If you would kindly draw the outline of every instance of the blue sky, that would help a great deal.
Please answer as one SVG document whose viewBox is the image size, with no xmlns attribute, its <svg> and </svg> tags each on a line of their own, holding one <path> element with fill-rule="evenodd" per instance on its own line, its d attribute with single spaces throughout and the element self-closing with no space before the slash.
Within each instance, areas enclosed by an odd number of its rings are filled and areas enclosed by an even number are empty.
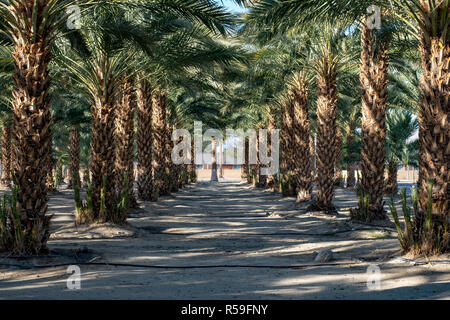
<svg viewBox="0 0 450 320">
<path fill-rule="evenodd" d="M 241 7 L 240 7 L 235 3 L 231 0 L 222 0 L 225 6 L 232 12 L 237 13 L 241 13 L 245 11 L 246 10 Z"/>
</svg>

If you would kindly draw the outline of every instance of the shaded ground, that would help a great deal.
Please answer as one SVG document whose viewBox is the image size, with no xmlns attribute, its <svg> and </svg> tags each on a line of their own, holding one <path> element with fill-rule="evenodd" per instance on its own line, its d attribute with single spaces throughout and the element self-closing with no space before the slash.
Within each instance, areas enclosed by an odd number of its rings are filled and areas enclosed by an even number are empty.
<svg viewBox="0 0 450 320">
<path fill-rule="evenodd" d="M 399 245 L 393 228 L 348 223 L 348 208 L 357 205 L 353 193 L 338 188 L 335 203 L 339 210 L 339 216 L 335 217 L 311 215 L 304 210 L 307 204 L 296 206 L 293 198 L 281 198 L 279 194 L 254 189 L 245 184 L 230 182 L 216 184 L 202 183 L 185 188 L 175 195 L 163 198 L 156 203 L 140 203 L 141 208 L 130 214 L 128 226 L 95 225 L 97 226 L 74 226 L 72 195 L 67 189 L 51 196 L 50 211 L 55 214 L 52 224 L 53 232 L 49 242 L 50 256 L 35 258 L 16 258 L 3 255 L 0 259 L 0 299 L 287 299 L 450 299 L 450 266 L 448 257 L 439 257 L 441 263 L 413 264 L 399 257 Z M 81 269 L 81 290 L 67 290 L 67 264 L 78 264 Z M 371 265 L 380 267 L 380 290 L 369 290 L 367 283 L 370 279 L 366 269 Z M 315 263 L 316 252 L 331 248 L 334 258 L 330 263 Z M 23 269 L 33 265 L 61 265 L 36 269 Z"/>
</svg>

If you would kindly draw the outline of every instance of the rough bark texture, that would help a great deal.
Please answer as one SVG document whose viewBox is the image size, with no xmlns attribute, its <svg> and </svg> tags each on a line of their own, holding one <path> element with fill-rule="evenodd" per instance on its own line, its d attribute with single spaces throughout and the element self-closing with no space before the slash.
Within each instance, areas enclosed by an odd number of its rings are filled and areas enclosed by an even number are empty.
<svg viewBox="0 0 450 320">
<path fill-rule="evenodd" d="M 343 156 L 342 151 L 343 136 L 341 132 L 337 129 L 336 136 L 336 148 L 335 169 L 334 179 L 336 187 L 337 186 L 342 187 L 344 186 L 344 182 L 342 174 L 342 169 L 341 164 Z"/>
<path fill-rule="evenodd" d="M 18 206 L 20 213 L 20 220 L 24 239 L 22 248 L 16 248 L 15 251 L 22 253 L 39 253 L 46 249 L 46 244 L 50 234 L 49 230 L 50 216 L 46 215 L 48 206 L 48 201 L 46 180 L 48 171 L 48 157 L 51 146 L 50 128 L 51 124 L 50 103 L 49 91 L 50 87 L 48 66 L 52 58 L 51 49 L 51 26 L 42 24 L 42 17 L 49 8 L 49 0 L 40 1 L 38 7 L 34 7 L 34 1 L 27 1 L 12 0 L 11 12 L 18 24 L 12 29 L 14 49 L 12 55 L 15 71 L 13 76 L 14 82 L 12 94 L 12 108 L 14 120 L 14 145 L 13 150 L 15 159 L 13 168 L 14 172 L 14 181 L 18 186 Z M 36 19 L 36 24 L 24 23 L 25 18 L 28 22 L 33 21 L 33 15 Z"/>
<path fill-rule="evenodd" d="M 46 183 L 48 192 L 52 192 L 56 191 L 56 188 L 54 179 L 55 173 L 56 161 L 53 156 L 53 152 L 52 143 L 51 141 L 47 157 L 47 172 Z M 50 128 L 50 136 L 51 136 L 50 140 L 52 141 L 52 137 L 51 130 Z"/>
<path fill-rule="evenodd" d="M 152 160 L 153 135 L 152 126 L 152 89 L 148 81 L 144 80 L 141 80 L 137 92 L 137 107 L 138 111 L 137 122 L 138 120 L 137 133 L 138 161 L 138 175 L 137 179 L 138 195 L 141 200 L 148 201 L 156 201 L 158 196 L 157 191 L 155 194 L 153 185 Z"/>
<path fill-rule="evenodd" d="M 268 115 L 268 137 L 267 141 L 268 149 L 271 153 L 272 155 L 272 149 L 271 132 L 277 128 L 276 122 L 276 118 L 273 110 L 271 109 L 270 108 Z M 267 188 L 276 189 L 279 182 L 278 181 L 277 173 L 273 175 L 269 175 L 267 178 Z"/>
<path fill-rule="evenodd" d="M 354 129 L 350 126 L 347 127 L 346 142 L 348 153 L 348 155 L 347 155 L 349 159 L 347 163 L 347 183 L 346 188 L 351 188 L 355 187 L 355 164 L 351 161 L 352 157 L 352 155 L 350 151 L 351 147 L 354 143 L 355 139 L 354 134 Z"/>
<path fill-rule="evenodd" d="M 353 163 L 347 163 L 347 183 L 346 188 L 354 188 L 356 184 L 355 173 L 355 164 Z"/>
<path fill-rule="evenodd" d="M 109 220 L 113 220 L 114 214 L 114 204 L 116 200 L 114 186 L 115 188 L 115 149 L 114 145 L 115 125 L 115 118 L 113 93 L 109 91 L 105 91 L 101 99 L 96 99 L 95 103 L 91 108 L 92 119 L 91 122 L 91 151 L 90 164 L 93 205 L 93 210 L 92 215 L 88 220 L 104 222 Z M 104 210 L 101 210 L 101 198 L 103 181 L 105 178 L 104 191 L 104 199 L 105 205 Z M 110 83 L 104 88 L 111 88 L 114 86 Z M 101 72 L 97 73 L 101 76 Z M 103 81 L 108 82 L 108 80 Z"/>
<path fill-rule="evenodd" d="M 326 52 L 322 58 L 322 69 L 326 72 L 318 74 L 317 81 L 318 88 L 317 93 L 318 100 L 317 103 L 317 160 L 317 190 L 315 200 L 315 206 L 320 210 L 330 213 L 334 211 L 333 199 L 334 193 L 334 169 L 336 154 L 336 123 L 337 101 L 336 74 L 336 69 L 335 65 L 329 65 L 329 59 Z"/>
<path fill-rule="evenodd" d="M 362 31 L 361 44 L 362 42 L 361 63 L 360 77 L 362 92 L 362 124 L 361 139 L 362 143 L 361 150 L 361 169 L 362 173 L 361 182 L 361 187 L 364 194 L 368 194 L 370 198 L 369 210 L 371 218 L 385 218 L 386 216 L 383 208 L 385 156 L 385 147 L 386 127 L 385 120 L 387 96 L 388 72 L 388 63 L 387 42 L 379 44 L 376 53 L 374 45 L 374 34 L 369 28 L 364 27 Z"/>
<path fill-rule="evenodd" d="M 428 30 L 429 36 L 422 34 L 420 48 L 423 72 L 420 85 L 422 96 L 422 102 L 419 108 L 419 176 L 418 184 L 419 200 L 419 206 L 423 213 L 427 211 L 428 182 L 433 179 L 432 212 L 437 219 L 449 220 L 450 208 L 450 95 L 449 89 L 450 81 L 450 41 L 441 41 L 442 31 L 438 32 L 435 37 L 431 36 L 433 30 Z M 426 1 L 422 1 L 422 7 L 429 20 L 433 14 L 430 10 Z M 444 8 L 444 1 L 435 11 L 437 20 L 442 15 Z M 449 32 L 447 24 L 447 33 Z"/>
<path fill-rule="evenodd" d="M 11 125 L 4 125 L 2 129 L 2 138 L 1 142 L 2 152 L 2 157 L 1 161 L 2 161 L 1 183 L 6 186 L 10 186 L 11 182 L 11 167 L 12 169 L 11 156 L 12 152 L 11 151 Z"/>
<path fill-rule="evenodd" d="M 84 167 L 83 172 L 83 179 L 82 177 L 83 183 L 83 187 L 88 187 L 88 185 L 90 182 L 90 165 L 88 164 Z"/>
<path fill-rule="evenodd" d="M 172 138 L 173 129 L 174 130 L 175 130 L 174 126 L 170 125 L 168 127 L 166 141 L 166 145 L 165 160 L 167 164 L 169 170 L 168 172 L 170 179 L 170 184 L 169 188 L 170 192 L 177 192 L 179 191 L 180 183 L 180 166 L 172 162 L 171 155 L 173 149 L 174 143 L 171 138 Z"/>
<path fill-rule="evenodd" d="M 157 188 L 158 195 L 165 195 L 169 194 L 169 185 L 167 171 L 168 170 L 166 162 L 166 143 L 167 129 L 166 108 L 164 95 L 160 90 L 156 90 L 153 96 L 153 116 L 152 116 L 154 143 L 154 159 L 153 163 L 154 183 L 154 187 Z"/>
<path fill-rule="evenodd" d="M 245 137 L 244 144 L 244 163 L 242 164 L 241 171 L 241 176 L 242 180 L 246 181 L 247 183 L 251 183 L 251 181 L 249 173 L 249 140 L 246 138 Z"/>
<path fill-rule="evenodd" d="M 285 98 L 281 114 L 281 134 L 280 138 L 281 142 L 280 151 L 281 159 L 280 157 L 281 162 L 280 166 L 281 172 L 281 176 L 280 180 L 282 192 L 283 196 L 291 196 L 295 194 L 295 186 L 292 177 L 292 155 L 294 142 L 293 129 L 293 123 L 294 111 L 292 98 L 290 96 Z"/>
<path fill-rule="evenodd" d="M 136 206 L 136 199 L 133 188 L 134 184 L 134 120 L 136 105 L 136 93 L 134 87 L 134 82 L 131 77 L 127 77 L 121 85 L 121 91 L 117 101 L 115 125 L 115 167 L 116 171 L 115 176 L 115 187 L 117 194 L 121 194 L 123 190 L 125 176 L 127 176 L 128 192 L 128 204 L 131 208 Z"/>
<path fill-rule="evenodd" d="M 69 179 L 68 183 L 70 188 L 73 188 L 74 179 L 76 179 L 78 187 L 81 188 L 81 183 L 79 171 L 80 171 L 80 129 L 79 125 L 71 125 L 69 131 L 69 158 L 70 163 L 69 172 Z"/>
<path fill-rule="evenodd" d="M 214 182 L 218 181 L 217 170 L 217 166 L 216 147 L 216 139 L 214 138 L 211 139 L 212 151 L 212 156 L 211 160 L 212 160 L 211 179 L 209 179 L 213 182 Z"/>
<path fill-rule="evenodd" d="M 188 165 L 189 177 L 189 182 L 192 183 L 196 183 L 197 181 L 196 167 L 195 160 L 195 156 L 194 139 L 192 139 L 191 142 L 191 164 Z"/>
<path fill-rule="evenodd" d="M 397 178 L 398 166 L 398 162 L 391 160 L 388 164 L 388 177 L 386 186 L 385 190 L 386 194 L 390 195 L 394 194 L 395 196 L 398 192 L 398 185 Z"/>
<path fill-rule="evenodd" d="M 312 162 L 310 146 L 310 142 L 308 104 L 308 90 L 305 78 L 303 74 L 299 74 L 294 80 L 292 89 L 293 103 L 293 131 L 294 145 L 292 146 L 293 150 L 293 159 L 294 163 L 293 172 L 293 178 L 295 181 L 297 196 L 297 202 L 307 201 L 311 199 L 312 191 L 312 175 L 311 177 Z"/>
<path fill-rule="evenodd" d="M 311 169 L 312 181 L 313 185 L 316 180 L 316 152 L 315 139 L 313 135 L 310 135 L 310 142 L 309 144 L 310 148 L 310 152 L 312 156 L 312 164 Z"/>
<path fill-rule="evenodd" d="M 256 148 L 257 154 L 256 174 L 256 186 L 260 188 L 265 188 L 267 183 L 267 176 L 261 174 L 261 170 L 263 166 L 260 156 L 260 141 L 258 136 L 257 141 L 257 150 Z"/>
</svg>

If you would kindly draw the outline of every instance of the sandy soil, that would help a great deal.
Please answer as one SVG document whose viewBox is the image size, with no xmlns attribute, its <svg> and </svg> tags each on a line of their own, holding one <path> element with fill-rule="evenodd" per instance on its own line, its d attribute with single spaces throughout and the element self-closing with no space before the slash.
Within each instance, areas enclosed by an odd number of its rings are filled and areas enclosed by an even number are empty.
<svg viewBox="0 0 450 320">
<path fill-rule="evenodd" d="M 53 232 L 49 241 L 50 255 L 41 257 L 23 258 L 0 255 L 0 299 L 450 299 L 450 257 L 429 258 L 427 263 L 415 263 L 401 257 L 395 231 L 391 226 L 372 226 L 348 222 L 348 208 L 356 205 L 355 193 L 337 188 L 335 203 L 339 210 L 338 217 L 311 214 L 305 211 L 307 204 L 297 206 L 293 198 L 282 198 L 279 194 L 252 188 L 248 185 L 234 182 L 223 182 L 215 184 L 201 183 L 188 187 L 169 197 L 165 197 L 156 203 L 142 202 L 139 209 L 130 214 L 128 225 L 121 227 L 109 225 L 74 226 L 72 195 L 68 189 L 51 195 L 50 210 L 55 215 L 52 221 Z M 70 264 L 79 265 L 81 272 L 81 290 L 67 289 L 67 268 Z M 371 281 L 370 265 L 380 268 L 380 287 L 369 289 L 367 283 Z M 327 263 L 314 262 L 317 253 L 327 249 L 332 250 L 334 259 Z"/>
</svg>

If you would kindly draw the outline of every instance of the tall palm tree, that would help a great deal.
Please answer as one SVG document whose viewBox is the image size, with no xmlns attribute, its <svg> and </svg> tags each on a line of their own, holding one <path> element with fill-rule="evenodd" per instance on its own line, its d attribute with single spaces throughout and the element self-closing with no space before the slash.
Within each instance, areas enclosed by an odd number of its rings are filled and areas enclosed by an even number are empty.
<svg viewBox="0 0 450 320">
<path fill-rule="evenodd" d="M 268 114 L 267 126 L 268 132 L 268 150 L 273 154 L 272 146 L 272 142 L 271 135 L 272 130 L 276 130 L 278 126 L 277 127 L 276 111 L 274 107 L 270 106 L 268 106 L 267 114 Z M 278 186 L 279 182 L 278 181 L 278 173 L 274 174 L 270 174 L 267 178 L 267 187 L 276 190 Z"/>
<path fill-rule="evenodd" d="M 124 217 L 115 215 L 115 205 L 117 198 L 115 171 L 115 165 L 116 151 L 114 147 L 116 119 L 117 114 L 114 110 L 117 103 L 118 91 L 125 78 L 129 65 L 134 55 L 133 51 L 123 52 L 123 41 L 109 37 L 108 29 L 102 27 L 114 21 L 121 22 L 119 18 L 115 19 L 114 12 L 108 8 L 98 8 L 92 12 L 86 13 L 83 17 L 88 24 L 78 32 L 85 45 L 85 51 L 78 49 L 71 52 L 64 52 L 58 57 L 71 73 L 80 90 L 91 103 L 91 146 L 90 169 L 92 180 L 92 197 L 93 209 L 88 220 L 103 222 L 107 221 L 122 222 Z"/>
<path fill-rule="evenodd" d="M 154 185 L 159 195 L 165 195 L 169 193 L 168 186 L 168 176 L 165 152 L 166 147 L 167 127 L 166 102 L 165 93 L 159 89 L 155 89 L 152 104 L 152 114 L 153 142 L 154 156 L 153 163 Z"/>
<path fill-rule="evenodd" d="M 1 183 L 6 186 L 9 186 L 11 182 L 11 166 L 12 168 L 11 159 L 11 142 L 12 131 L 11 133 L 12 128 L 11 124 L 3 124 L 2 130 L 1 145 L 2 154 L 1 163 L 2 168 L 1 179 Z"/>
<path fill-rule="evenodd" d="M 294 138 L 293 125 L 294 111 L 292 98 L 291 98 L 290 94 L 284 97 L 281 116 L 281 147 L 280 145 L 281 162 L 280 166 L 281 172 L 281 176 L 280 181 L 283 195 L 288 196 L 295 194 L 295 182 L 292 177 L 293 173 L 293 167 L 294 167 L 292 155 L 293 150 L 292 146 L 295 144 Z"/>
<path fill-rule="evenodd" d="M 336 136 L 336 150 L 335 167 L 335 171 L 334 176 L 335 186 L 343 187 L 342 167 L 341 165 L 343 158 L 343 136 L 340 130 L 341 129 L 337 129 Z"/>
<path fill-rule="evenodd" d="M 417 140 L 412 140 L 411 138 L 418 128 L 418 121 L 409 111 L 399 111 L 393 110 L 388 113 L 387 120 L 387 138 L 386 151 L 387 157 L 388 177 L 387 181 L 386 192 L 390 194 L 397 194 L 398 190 L 397 178 L 398 166 L 406 162 L 405 156 L 410 155 L 408 163 L 415 163 L 413 154 L 414 154 L 413 150 L 417 147 Z"/>
<path fill-rule="evenodd" d="M 139 198 L 146 201 L 157 201 L 157 195 L 154 191 L 153 186 L 152 157 L 153 140 L 152 117 L 153 113 L 152 104 L 152 87 L 147 79 L 142 78 L 137 89 L 137 126 L 136 139 L 138 147 L 138 177 L 137 181 Z"/>
<path fill-rule="evenodd" d="M 69 131 L 69 148 L 70 161 L 69 176 L 69 187 L 75 183 L 76 183 L 79 188 L 81 187 L 80 173 L 80 142 L 81 144 L 80 128 L 79 124 L 75 124 L 70 126 Z"/>
<path fill-rule="evenodd" d="M 211 140 L 211 146 L 212 150 L 211 157 L 211 176 L 210 181 L 212 182 L 216 182 L 218 181 L 217 168 L 217 144 L 217 139 L 214 137 L 212 137 Z"/>
<path fill-rule="evenodd" d="M 296 165 L 294 176 L 296 180 L 297 192 L 297 200 L 298 202 L 311 200 L 312 191 L 312 178 L 311 174 L 312 166 L 312 160 L 310 150 L 309 116 L 308 105 L 308 86 L 306 77 L 304 73 L 300 72 L 294 76 L 291 87 L 294 105 L 294 119 L 293 123 L 294 137 L 295 141 L 293 146 L 290 147 L 295 150 L 294 157 L 295 155 L 294 161 Z"/>
<path fill-rule="evenodd" d="M 14 46 L 12 55 L 15 68 L 13 93 L 14 137 L 15 142 L 13 150 L 15 154 L 14 169 L 14 180 L 18 187 L 18 201 L 21 219 L 21 227 L 23 231 L 23 247 L 17 250 L 26 253 L 39 253 L 46 249 L 46 244 L 49 237 L 49 225 L 51 216 L 46 215 L 48 203 L 46 180 L 49 168 L 48 161 L 51 148 L 51 140 L 50 127 L 51 122 L 49 89 L 50 85 L 48 77 L 50 63 L 52 59 L 51 48 L 57 33 L 66 22 L 66 7 L 75 1 L 65 0 L 44 0 L 39 2 L 22 0 L 10 0 L 0 3 L 0 13 L 2 20 L 2 29 L 10 38 Z"/>
<path fill-rule="evenodd" d="M 136 205 L 136 200 L 133 187 L 134 183 L 134 122 L 136 107 L 136 96 L 134 78 L 125 76 L 125 79 L 122 83 L 118 100 L 119 105 L 116 109 L 115 139 L 116 149 L 115 161 L 116 163 L 115 167 L 117 171 L 116 176 L 116 188 L 120 190 L 124 184 L 124 179 L 127 178 L 128 192 L 128 204 L 131 208 Z"/>
<path fill-rule="evenodd" d="M 360 76 L 362 91 L 362 124 L 361 137 L 362 141 L 361 158 L 361 168 L 362 172 L 361 187 L 364 193 L 369 195 L 370 199 L 369 210 L 372 218 L 386 218 L 383 201 L 384 187 L 384 177 L 385 151 L 384 147 L 386 134 L 385 117 L 387 101 L 388 61 L 388 41 L 379 42 L 378 48 L 376 48 L 374 39 L 375 33 L 364 24 L 361 34 L 362 49 L 361 54 L 361 76 Z"/>
<path fill-rule="evenodd" d="M 316 61 L 317 79 L 317 84 L 318 88 L 317 97 L 317 167 L 318 176 L 317 181 L 317 192 L 314 205 L 318 208 L 326 212 L 332 212 L 334 209 L 333 201 L 334 191 L 334 167 L 336 151 L 336 139 L 337 93 L 337 85 L 336 81 L 337 73 L 338 58 L 331 48 L 329 44 L 326 44 L 320 56 Z"/>
<path fill-rule="evenodd" d="M 450 35 L 448 31 L 450 20 L 450 2 L 443 0 L 361 0 L 357 1 L 349 0 L 340 1 L 322 0 L 303 1 L 299 0 L 289 1 L 277 1 L 263 0 L 253 16 L 253 20 L 263 21 L 272 25 L 283 25 L 284 30 L 288 29 L 295 25 L 300 25 L 306 21 L 326 17 L 332 17 L 341 19 L 350 18 L 356 19 L 366 14 L 368 6 L 379 6 L 384 15 L 389 15 L 403 23 L 403 28 L 396 28 L 402 31 L 407 30 L 420 41 L 419 49 L 422 59 L 422 69 L 423 73 L 420 86 L 422 98 L 418 111 L 419 117 L 419 204 L 420 212 L 427 212 L 428 185 L 430 180 L 434 181 L 432 200 L 433 219 L 437 221 L 444 220 L 448 215 L 450 203 L 448 189 L 448 184 L 450 172 L 447 159 L 449 141 L 448 126 L 446 113 L 448 106 L 449 69 L 448 64 L 450 52 Z M 379 210 L 381 205 L 379 200 L 375 199 L 371 208 Z M 380 198 L 380 192 L 377 191 L 376 197 Z"/>
</svg>

